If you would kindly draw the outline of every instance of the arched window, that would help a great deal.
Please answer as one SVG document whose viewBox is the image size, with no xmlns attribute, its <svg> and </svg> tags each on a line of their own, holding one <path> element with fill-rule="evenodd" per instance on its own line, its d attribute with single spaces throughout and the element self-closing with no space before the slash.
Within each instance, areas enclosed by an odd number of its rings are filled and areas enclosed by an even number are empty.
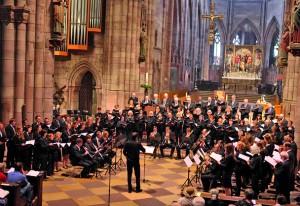
<svg viewBox="0 0 300 206">
<path fill-rule="evenodd" d="M 277 27 L 276 30 L 273 35 L 271 43 L 270 53 L 269 60 L 269 64 L 270 68 L 271 66 L 275 66 L 276 62 L 276 58 L 278 55 L 279 39 L 279 30 Z"/>
<path fill-rule="evenodd" d="M 232 43 L 235 45 L 257 45 L 259 43 L 256 35 L 254 31 L 250 25 L 251 24 L 246 23 L 241 27 L 232 39 Z"/>
<path fill-rule="evenodd" d="M 215 31 L 215 33 L 213 45 L 210 46 L 210 65 L 214 65 L 219 66 L 221 63 L 221 39 L 220 34 L 217 28 Z"/>
</svg>

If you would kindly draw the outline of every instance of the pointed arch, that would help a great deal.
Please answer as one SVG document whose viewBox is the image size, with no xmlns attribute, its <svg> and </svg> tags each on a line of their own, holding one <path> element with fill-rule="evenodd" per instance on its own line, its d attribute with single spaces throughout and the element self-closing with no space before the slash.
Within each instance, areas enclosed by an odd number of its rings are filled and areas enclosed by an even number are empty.
<svg viewBox="0 0 300 206">
<path fill-rule="evenodd" d="M 267 41 L 269 36 L 272 35 L 273 35 L 273 33 L 277 30 L 275 29 L 279 29 L 279 25 L 280 25 L 276 17 L 274 16 L 273 16 L 269 24 L 268 25 L 268 26 L 264 35 L 265 39 L 265 41 Z"/>
<path fill-rule="evenodd" d="M 244 29 L 244 26 L 248 24 L 254 33 L 259 44 L 261 42 L 261 38 L 260 34 L 258 30 L 251 20 L 247 18 L 243 19 L 245 20 L 242 20 L 240 24 L 235 28 L 230 37 L 230 42 L 232 42 L 232 39 L 237 35 L 240 30 Z"/>
</svg>

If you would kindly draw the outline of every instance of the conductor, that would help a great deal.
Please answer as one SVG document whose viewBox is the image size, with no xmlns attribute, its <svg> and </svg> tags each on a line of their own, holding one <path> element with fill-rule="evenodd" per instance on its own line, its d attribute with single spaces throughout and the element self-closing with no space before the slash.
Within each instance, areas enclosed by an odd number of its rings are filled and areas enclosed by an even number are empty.
<svg viewBox="0 0 300 206">
<path fill-rule="evenodd" d="M 132 169 L 134 168 L 136 179 L 136 193 L 142 192 L 142 190 L 140 187 L 140 171 L 139 154 L 141 150 L 144 154 L 145 152 L 145 148 L 138 142 L 136 142 L 137 138 L 137 133 L 135 132 L 133 133 L 132 134 L 131 141 L 126 142 L 124 146 L 123 153 L 126 156 L 127 160 L 127 172 L 128 188 L 128 192 L 131 193 L 133 189 L 132 188 L 131 180 L 132 176 Z"/>
</svg>

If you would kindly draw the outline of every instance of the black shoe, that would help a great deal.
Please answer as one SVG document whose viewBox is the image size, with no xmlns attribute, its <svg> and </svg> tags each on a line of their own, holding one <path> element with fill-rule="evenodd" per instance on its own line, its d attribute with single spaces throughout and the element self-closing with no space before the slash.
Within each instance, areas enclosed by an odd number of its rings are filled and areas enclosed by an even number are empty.
<svg viewBox="0 0 300 206">
<path fill-rule="evenodd" d="M 174 157 L 170 156 L 168 157 L 171 159 Z"/>
<path fill-rule="evenodd" d="M 143 191 L 142 189 L 138 189 L 140 190 L 136 190 L 136 193 L 139 193 Z"/>
<path fill-rule="evenodd" d="M 132 189 L 130 189 L 129 188 L 128 193 L 132 193 Z"/>
<path fill-rule="evenodd" d="M 180 160 L 182 158 L 180 157 L 176 157 L 175 160 Z"/>
</svg>

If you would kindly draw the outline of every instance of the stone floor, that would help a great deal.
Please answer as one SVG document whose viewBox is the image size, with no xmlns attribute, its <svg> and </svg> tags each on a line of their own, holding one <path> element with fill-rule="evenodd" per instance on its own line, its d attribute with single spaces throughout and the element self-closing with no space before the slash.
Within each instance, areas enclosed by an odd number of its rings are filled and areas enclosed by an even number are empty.
<svg viewBox="0 0 300 206">
<path fill-rule="evenodd" d="M 122 171 L 117 170 L 117 174 L 111 174 L 111 194 L 110 201 L 112 206 L 124 205 L 129 206 L 141 205 L 146 206 L 152 206 L 169 205 L 180 197 L 181 186 L 187 178 L 187 167 L 183 161 L 166 158 L 161 159 L 153 159 L 146 155 L 146 180 L 150 180 L 146 183 L 140 183 L 143 190 L 143 193 L 127 193 L 127 178 L 126 167 L 121 167 Z M 61 206 L 59 205 L 74 206 L 79 205 L 81 206 L 108 205 L 109 175 L 102 174 L 104 180 L 93 177 L 93 179 L 88 179 L 67 177 L 61 176 L 63 171 L 58 173 L 44 182 L 43 193 L 43 206 Z M 141 154 L 141 180 L 144 180 L 144 156 Z M 191 167 L 191 177 L 194 176 L 195 167 Z M 192 185 L 196 186 L 197 185 L 194 181 Z M 132 186 L 135 187 L 135 181 Z"/>
</svg>

